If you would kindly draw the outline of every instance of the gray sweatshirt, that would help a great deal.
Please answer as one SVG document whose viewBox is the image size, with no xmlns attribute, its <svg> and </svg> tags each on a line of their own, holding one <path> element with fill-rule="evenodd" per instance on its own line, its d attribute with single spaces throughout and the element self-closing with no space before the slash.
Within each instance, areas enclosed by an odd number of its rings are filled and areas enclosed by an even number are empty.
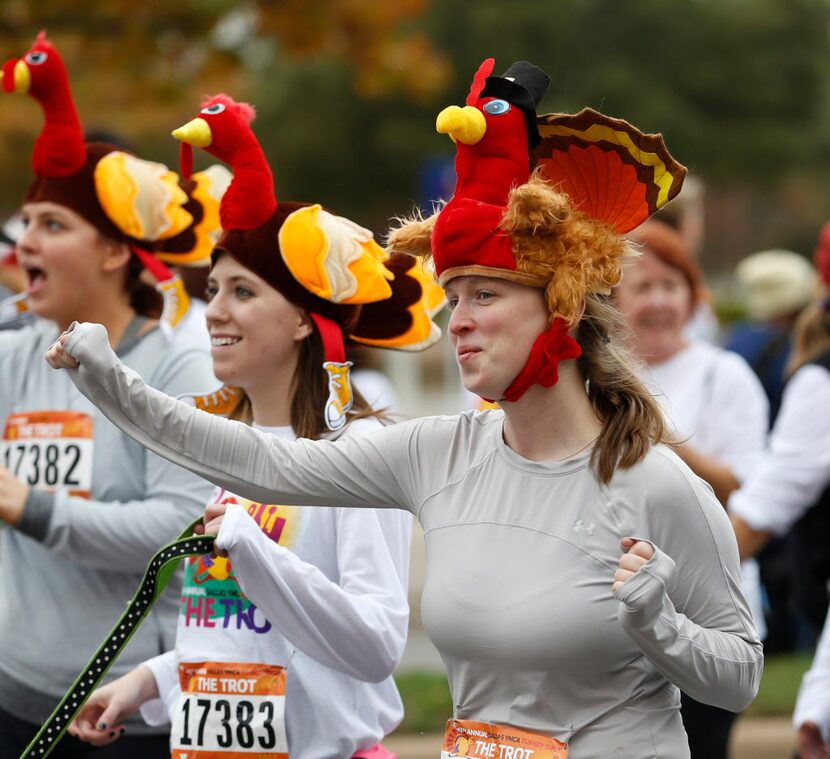
<svg viewBox="0 0 830 759">
<path fill-rule="evenodd" d="M 10 452 L 0 463 L 15 470 L 22 455 L 24 478 L 57 480 L 58 492 L 32 489 L 18 528 L 0 527 L 0 708 L 28 722 L 39 723 L 46 718 L 118 618 L 140 581 L 149 556 L 200 514 L 211 485 L 145 450 L 112 425 L 74 386 L 64 374 L 50 369 L 42 357 L 58 334 L 52 324 L 40 321 L 18 332 L 0 332 L 0 429 L 32 412 L 80 412 L 92 417 L 93 440 L 79 457 L 58 437 L 51 452 L 44 446 L 38 454 L 19 440 L 4 446 Z M 206 388 L 214 382 L 209 355 L 176 338 L 171 340 L 158 328 L 140 338 L 123 341 L 119 351 L 123 359 L 152 385 L 173 395 Z M 162 598 L 111 671 L 117 677 L 148 658 L 173 647 L 180 585 Z M 89 462 L 90 498 L 71 496 L 61 479 L 83 485 L 85 465 Z"/>
<path fill-rule="evenodd" d="M 502 442 L 502 412 L 423 419 L 386 428 L 363 437 L 336 441 L 283 441 L 193 409 L 149 388 L 108 351 L 104 329 L 97 325 L 79 325 L 67 343 L 68 352 L 82 362 L 72 379 L 115 423 L 146 446 L 240 495 L 263 502 L 380 507 L 391 504 L 410 511 L 420 519 L 426 535 L 426 573 L 422 606 L 425 628 L 446 662 L 456 718 L 512 725 L 568 741 L 573 759 L 604 759 L 615 754 L 632 759 L 689 757 L 678 709 L 679 689 L 707 703 L 739 712 L 755 697 L 762 669 L 762 649 L 741 590 L 737 547 L 728 519 L 709 488 L 670 451 L 658 445 L 635 467 L 617 472 L 609 486 L 600 485 L 588 465 L 588 452 L 559 463 L 538 463 L 523 459 Z M 611 588 L 625 535 L 650 540 L 658 548 L 654 557 L 613 596 Z"/>
</svg>

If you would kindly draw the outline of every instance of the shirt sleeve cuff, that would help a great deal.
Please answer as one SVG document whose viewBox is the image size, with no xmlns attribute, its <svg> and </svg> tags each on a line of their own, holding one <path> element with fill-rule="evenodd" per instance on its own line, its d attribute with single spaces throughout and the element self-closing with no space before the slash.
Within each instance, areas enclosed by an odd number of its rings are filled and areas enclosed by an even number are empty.
<svg viewBox="0 0 830 759">
<path fill-rule="evenodd" d="M 49 526 L 54 509 L 56 497 L 55 493 L 32 488 L 29 491 L 20 520 L 16 527 L 18 531 L 38 541 L 43 541 L 47 535 Z"/>
<path fill-rule="evenodd" d="M 761 532 L 773 532 L 779 535 L 781 534 L 781 528 L 767 514 L 759 513 L 759 509 L 749 502 L 744 493 L 739 489 L 729 498 L 727 511 L 730 515 L 737 516 L 742 520 L 753 530 Z"/>
<path fill-rule="evenodd" d="M 676 567 L 674 560 L 651 543 L 655 551 L 650 560 L 616 591 L 616 596 L 624 608 L 625 615 L 640 626 L 654 619 L 661 611 L 664 598 L 669 590 Z"/>
<path fill-rule="evenodd" d="M 153 726 L 159 726 L 171 723 L 172 708 L 178 700 L 178 682 L 177 659 L 175 651 L 169 651 L 144 662 L 143 665 L 149 669 L 154 677 L 159 694 L 159 697 L 144 702 L 140 707 L 140 714 L 147 724 Z"/>
<path fill-rule="evenodd" d="M 250 518 L 247 512 L 241 504 L 229 504 L 225 512 L 215 543 L 216 547 L 222 550 L 229 551 L 233 549 L 238 543 L 242 532 L 248 522 L 255 527 L 255 523 Z"/>
</svg>

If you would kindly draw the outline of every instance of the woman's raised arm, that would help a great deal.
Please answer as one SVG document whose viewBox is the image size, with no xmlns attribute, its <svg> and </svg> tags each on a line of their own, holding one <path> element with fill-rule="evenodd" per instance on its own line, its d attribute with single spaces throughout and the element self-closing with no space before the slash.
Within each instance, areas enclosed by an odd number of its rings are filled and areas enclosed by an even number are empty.
<svg viewBox="0 0 830 759">
<path fill-rule="evenodd" d="M 415 511 L 413 468 L 407 463 L 407 441 L 413 429 L 410 424 L 396 425 L 362 437 L 348 436 L 336 442 L 303 440 L 290 443 L 260 432 L 247 425 L 200 411 L 147 386 L 138 374 L 122 364 L 111 349 L 104 326 L 86 323 L 73 325 L 47 353 L 47 360 L 54 368 L 67 368 L 74 384 L 121 430 L 155 453 L 238 495 L 263 503 L 287 502 L 299 505 L 393 507 Z"/>
</svg>

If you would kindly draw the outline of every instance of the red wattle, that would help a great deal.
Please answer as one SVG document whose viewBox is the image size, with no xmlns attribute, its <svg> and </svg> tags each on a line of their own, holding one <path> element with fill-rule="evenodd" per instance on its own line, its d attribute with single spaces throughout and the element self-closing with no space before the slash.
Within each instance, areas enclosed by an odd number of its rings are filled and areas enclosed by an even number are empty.
<svg viewBox="0 0 830 759">
<path fill-rule="evenodd" d="M 183 141 L 180 143 L 179 160 L 179 168 L 182 179 L 186 181 L 191 178 L 193 170 L 193 154 L 192 145 Z"/>
<path fill-rule="evenodd" d="M 510 402 L 517 402 L 532 385 L 538 384 L 544 387 L 551 387 L 559 380 L 558 368 L 560 361 L 575 359 L 581 355 L 581 347 L 568 333 L 568 323 L 557 317 L 548 329 L 539 335 L 535 341 L 526 364 L 503 394 L 503 400 Z M 483 399 L 489 402 L 494 402 L 489 399 Z"/>
<path fill-rule="evenodd" d="M 7 61 L 2 68 L 3 75 L 2 80 L 2 86 L 5 93 L 14 93 L 14 69 L 16 64 L 19 59 L 14 58 Z"/>
</svg>

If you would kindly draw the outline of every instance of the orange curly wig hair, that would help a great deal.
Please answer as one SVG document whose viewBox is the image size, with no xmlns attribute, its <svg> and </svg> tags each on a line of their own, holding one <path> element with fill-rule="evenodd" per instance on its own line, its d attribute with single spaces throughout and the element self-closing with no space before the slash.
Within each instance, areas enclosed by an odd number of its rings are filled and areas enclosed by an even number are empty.
<svg viewBox="0 0 830 759">
<path fill-rule="evenodd" d="M 572 206 L 567 195 L 556 190 L 536 171 L 528 182 L 512 189 L 499 227 L 510 237 L 517 265 L 517 271 L 532 276 L 545 290 L 546 301 L 552 318 L 559 317 L 569 323 L 577 322 L 586 294 L 607 294 L 620 281 L 623 258 L 632 251 L 623 237 L 612 226 L 593 219 Z M 417 212 L 412 218 L 396 218 L 398 226 L 390 231 L 387 242 L 389 252 L 405 252 L 428 260 L 431 256 L 431 236 L 440 208 L 427 218 Z M 501 276 L 500 271 L 493 269 L 493 276 Z"/>
</svg>

